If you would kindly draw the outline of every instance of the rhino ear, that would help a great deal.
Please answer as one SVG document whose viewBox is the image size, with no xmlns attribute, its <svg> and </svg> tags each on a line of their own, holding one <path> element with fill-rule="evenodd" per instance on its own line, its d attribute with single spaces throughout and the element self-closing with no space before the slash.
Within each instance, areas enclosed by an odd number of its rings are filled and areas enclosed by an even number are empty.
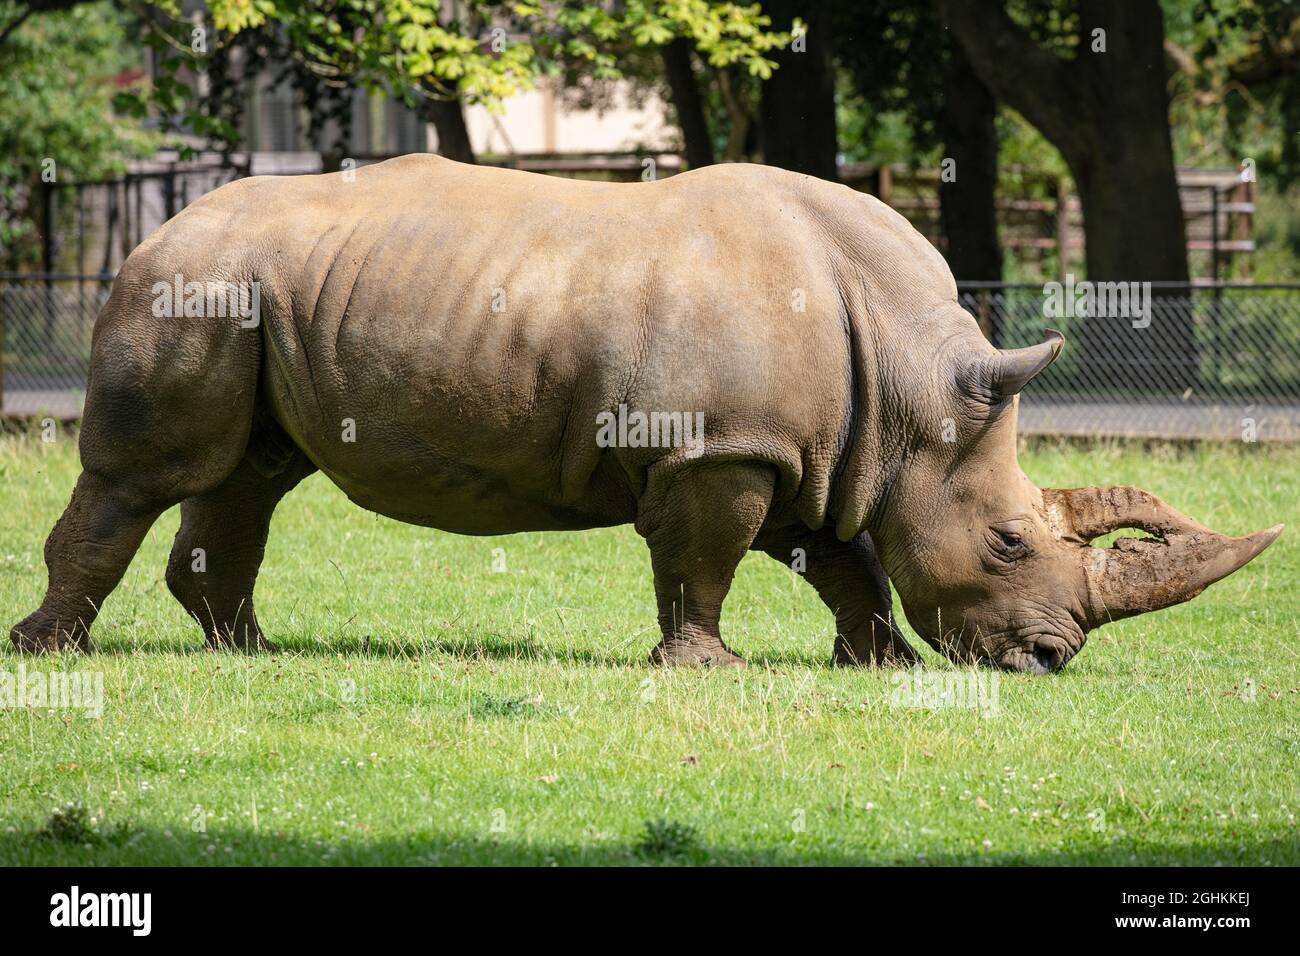
<svg viewBox="0 0 1300 956">
<path fill-rule="evenodd" d="M 1045 340 L 1037 345 L 1011 350 L 1000 350 L 996 356 L 981 364 L 979 372 L 970 384 L 976 395 L 994 404 L 1001 402 L 1020 392 L 1026 384 L 1047 367 L 1058 357 L 1064 344 L 1064 336 L 1054 329 L 1045 329 Z"/>
</svg>

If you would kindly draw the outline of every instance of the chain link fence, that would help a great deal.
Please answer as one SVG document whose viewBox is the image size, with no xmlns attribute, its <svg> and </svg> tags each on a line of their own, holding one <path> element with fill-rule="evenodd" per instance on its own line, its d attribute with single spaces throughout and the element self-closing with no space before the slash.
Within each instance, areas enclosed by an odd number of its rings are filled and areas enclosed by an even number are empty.
<svg viewBox="0 0 1300 956">
<path fill-rule="evenodd" d="M 109 296 L 112 276 L 75 276 L 44 274 L 33 278 L 8 276 L 0 280 L 0 393 L 5 417 L 72 419 L 80 416 L 84 398 L 94 320 Z"/>
<path fill-rule="evenodd" d="M 1300 440 L 1300 285 L 1223 285 L 1211 287 L 1157 284 L 1119 310 L 1101 308 L 1088 315 L 1076 307 L 1081 300 L 1040 285 L 961 284 L 961 301 L 994 343 L 1008 349 L 1040 342 L 1045 326 L 1064 333 L 1068 345 L 1058 361 L 1026 388 L 1021 401 L 1020 429 L 1025 434 L 1176 439 Z M 81 415 L 93 323 L 110 290 L 112 277 L 50 274 L 22 275 L 0 275 L 0 388 L 5 417 L 73 419 Z"/>
<path fill-rule="evenodd" d="M 1090 301 L 1084 294 L 1102 286 L 961 284 L 961 303 L 973 314 L 990 340 L 1002 348 L 1014 348 L 1041 342 L 1045 326 L 1064 333 L 1068 344 L 1059 359 L 1026 388 L 1021 399 L 1020 431 L 1025 434 L 1176 439 L 1300 440 L 1300 285 L 1278 285 L 1155 283 L 1103 290 Z"/>
</svg>

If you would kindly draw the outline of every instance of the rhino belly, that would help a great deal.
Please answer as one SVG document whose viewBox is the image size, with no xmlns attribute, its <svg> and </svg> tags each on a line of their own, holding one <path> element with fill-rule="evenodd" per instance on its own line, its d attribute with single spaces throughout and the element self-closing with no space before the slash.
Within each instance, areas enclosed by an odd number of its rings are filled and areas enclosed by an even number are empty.
<svg viewBox="0 0 1300 956">
<path fill-rule="evenodd" d="M 430 342 L 431 324 L 399 321 L 390 316 L 386 329 L 365 322 L 345 323 L 328 356 L 311 346 L 312 335 L 290 337 L 306 344 L 303 353 L 286 355 L 271 338 L 264 389 L 277 420 L 318 467 L 358 505 L 395 519 L 458 533 L 486 535 L 533 530 L 575 530 L 631 522 L 635 517 L 635 501 L 614 458 L 596 454 L 594 417 L 590 429 L 570 428 L 576 382 L 546 379 L 546 369 L 529 369 L 530 358 L 487 347 L 480 361 L 466 363 L 458 351 Z M 571 457 L 565 480 L 565 452 L 576 447 L 589 457 L 575 478 Z"/>
</svg>

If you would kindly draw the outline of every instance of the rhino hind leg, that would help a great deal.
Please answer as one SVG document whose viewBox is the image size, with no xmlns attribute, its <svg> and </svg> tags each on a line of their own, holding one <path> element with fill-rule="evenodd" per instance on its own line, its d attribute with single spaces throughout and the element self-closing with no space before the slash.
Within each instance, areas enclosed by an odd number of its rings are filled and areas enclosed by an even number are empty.
<svg viewBox="0 0 1300 956">
<path fill-rule="evenodd" d="M 877 558 L 873 544 L 866 531 L 847 542 L 841 542 L 830 527 L 816 531 L 800 528 L 761 533 L 753 546 L 784 564 L 797 568 L 836 616 L 836 632 L 833 662 L 842 666 L 873 665 L 910 665 L 920 659 L 895 624 L 889 581 Z"/>
<path fill-rule="evenodd" d="M 47 591 L 39 608 L 12 628 L 10 636 L 15 647 L 22 653 L 43 653 L 70 650 L 91 651 L 90 629 L 106 596 L 116 587 L 149 528 L 168 503 L 159 499 L 139 499 L 124 488 L 87 470 L 77 480 L 70 502 L 47 539 L 44 552 L 49 578 Z"/>
<path fill-rule="evenodd" d="M 261 362 L 261 333 L 232 324 L 154 318 L 145 295 L 150 288 L 149 259 L 135 254 L 119 274 L 112 296 L 97 319 L 79 448 L 82 467 L 70 503 L 48 537 L 44 551 L 49 584 L 40 608 L 12 628 L 10 638 L 20 651 L 34 653 L 91 648 L 90 628 L 103 602 L 119 582 L 150 526 L 166 508 L 220 486 L 235 469 L 248 448 Z"/>
<path fill-rule="evenodd" d="M 651 663 L 724 666 L 744 666 L 744 662 L 723 643 L 719 627 L 721 609 L 737 567 L 762 524 L 770 504 L 775 478 L 769 466 L 745 463 L 691 465 L 669 476 L 652 476 L 637 519 L 637 529 L 645 538 L 650 549 L 662 641 L 650 654 Z"/>
<path fill-rule="evenodd" d="M 105 600 L 119 583 L 146 533 L 163 511 L 199 490 L 222 482 L 209 460 L 176 447 L 152 447 L 138 437 L 108 451 L 102 415 L 88 413 L 80 441 L 84 468 L 75 485 L 71 500 L 45 542 L 44 556 L 48 571 L 48 585 L 41 607 L 11 629 L 10 639 L 21 653 L 41 653 L 75 649 L 91 651 L 90 629 Z M 125 456 L 118 448 L 134 451 L 135 459 Z"/>
<path fill-rule="evenodd" d="M 170 591 L 190 616 L 200 624 L 208 646 L 270 651 L 279 650 L 261 631 L 253 605 L 253 589 L 264 554 L 272 514 L 282 497 L 316 469 L 303 453 L 293 448 L 287 460 L 273 463 L 274 473 L 267 474 L 266 455 L 253 453 L 264 445 L 255 432 L 248 455 L 220 485 L 204 494 L 190 498 L 181 503 L 181 522 L 167 563 L 166 580 Z"/>
</svg>

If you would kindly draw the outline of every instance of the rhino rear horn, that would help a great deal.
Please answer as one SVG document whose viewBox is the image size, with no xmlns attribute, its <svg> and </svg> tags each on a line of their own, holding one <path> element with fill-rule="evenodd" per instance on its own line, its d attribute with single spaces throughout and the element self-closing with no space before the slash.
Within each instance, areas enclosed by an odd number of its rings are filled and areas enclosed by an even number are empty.
<svg viewBox="0 0 1300 956">
<path fill-rule="evenodd" d="M 1093 538 L 1121 529 L 1136 528 L 1158 536 L 1154 539 L 1121 538 L 1110 549 L 1088 548 L 1084 561 L 1084 607 L 1090 627 L 1182 603 L 1199 595 L 1205 588 L 1238 570 L 1269 546 L 1284 529 L 1281 524 L 1245 537 L 1231 537 L 1212 531 L 1175 510 L 1150 493 L 1131 487 L 1043 490 L 1049 524 L 1060 539 L 1086 547 Z"/>
<path fill-rule="evenodd" d="M 979 381 L 974 383 L 985 398 L 993 404 L 1003 401 L 1020 392 L 1028 382 L 1050 365 L 1060 355 L 1064 342 L 1063 334 L 1055 330 L 1046 328 L 1044 341 L 1040 344 L 1023 348 L 1001 350 L 983 366 Z"/>
</svg>

